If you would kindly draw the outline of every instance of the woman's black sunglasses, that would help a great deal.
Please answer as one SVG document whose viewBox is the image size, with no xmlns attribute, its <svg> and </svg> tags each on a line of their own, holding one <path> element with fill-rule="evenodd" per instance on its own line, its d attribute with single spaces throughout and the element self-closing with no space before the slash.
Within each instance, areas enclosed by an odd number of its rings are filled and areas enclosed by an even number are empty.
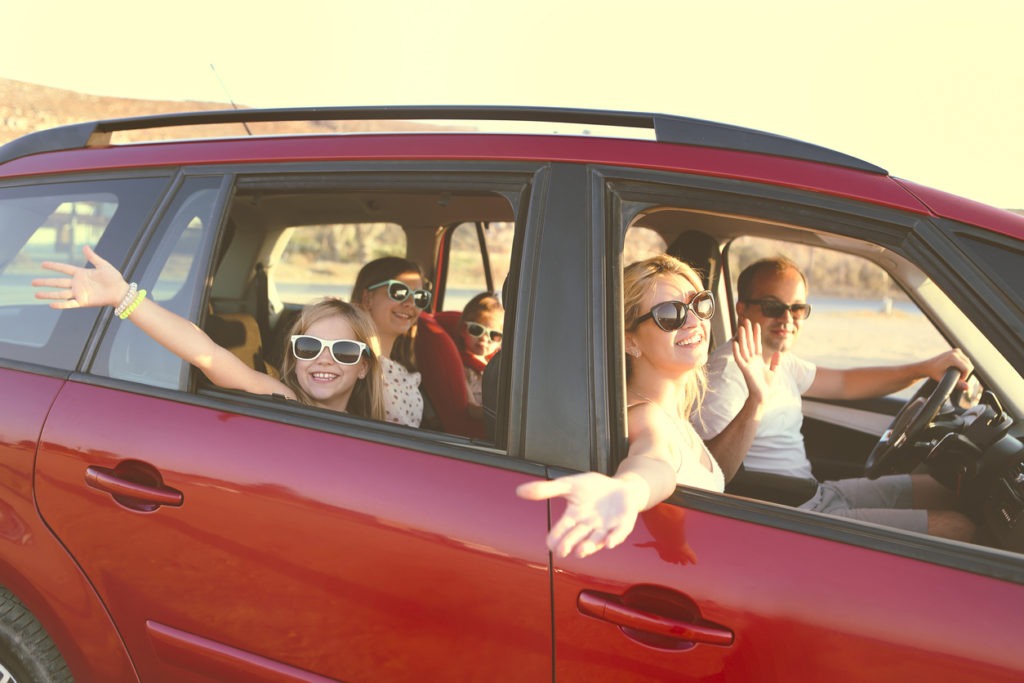
<svg viewBox="0 0 1024 683">
<path fill-rule="evenodd" d="M 682 327 L 685 323 L 688 314 L 691 310 L 696 317 L 702 320 L 708 320 L 713 316 L 715 309 L 715 302 L 712 292 L 705 290 L 695 294 L 688 303 L 677 301 L 667 301 L 658 303 L 651 308 L 649 313 L 639 317 L 636 322 L 636 326 L 649 318 L 653 320 L 658 327 L 664 331 L 675 331 Z"/>
<path fill-rule="evenodd" d="M 391 300 L 400 303 L 405 301 L 412 295 L 414 305 L 421 310 L 425 310 L 429 307 L 432 295 L 428 290 L 422 289 L 413 289 L 401 281 L 390 279 L 367 287 L 367 291 L 371 291 L 377 288 L 386 286 L 388 295 Z"/>
<path fill-rule="evenodd" d="M 807 303 L 800 303 L 786 304 L 774 299 L 754 299 L 743 301 L 747 304 L 755 304 L 759 306 L 764 316 L 771 318 L 781 318 L 785 315 L 786 311 L 790 312 L 795 320 L 802 320 L 808 318 L 811 312 L 811 305 Z"/>
<path fill-rule="evenodd" d="M 370 353 L 367 344 L 357 341 L 344 339 L 336 340 L 325 340 L 309 335 L 293 335 L 291 339 L 292 351 L 295 358 L 303 360 L 313 360 L 319 357 L 325 346 L 329 349 L 331 355 L 335 362 L 342 365 L 353 365 L 359 362 L 364 352 Z"/>
</svg>

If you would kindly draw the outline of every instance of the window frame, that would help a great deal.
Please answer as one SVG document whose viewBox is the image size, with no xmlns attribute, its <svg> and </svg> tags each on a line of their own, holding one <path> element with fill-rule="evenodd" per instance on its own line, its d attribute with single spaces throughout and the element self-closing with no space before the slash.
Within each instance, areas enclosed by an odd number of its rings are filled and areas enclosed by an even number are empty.
<svg viewBox="0 0 1024 683">
<path fill-rule="evenodd" d="M 661 205 L 754 218 L 769 223 L 776 222 L 872 242 L 915 264 L 951 298 L 966 290 L 967 282 L 946 265 L 964 260 L 943 231 L 927 218 L 870 203 L 805 192 L 801 190 L 740 181 L 653 170 L 592 167 L 595 191 L 601 198 L 603 211 L 594 213 L 595 230 L 603 230 L 610 251 L 606 317 L 615 324 L 606 336 L 610 339 L 607 372 L 614 379 L 609 394 L 613 417 L 620 425 L 625 423 L 625 369 L 622 306 L 622 251 L 626 232 L 642 209 Z M 693 510 L 892 554 L 1024 584 L 1024 566 L 1019 555 L 979 545 L 966 546 L 920 535 L 807 512 L 763 501 L 679 486 L 668 502 Z M 615 447 L 608 463 L 595 463 L 595 470 L 610 474 L 627 452 L 627 440 L 612 440 Z M 966 317 L 983 332 L 997 322 L 983 310 Z M 712 332 L 719 339 L 727 339 L 733 324 L 716 315 Z M 726 290 L 727 277 L 721 277 L 716 296 L 725 293 L 723 308 L 732 305 L 732 297 Z"/>
</svg>

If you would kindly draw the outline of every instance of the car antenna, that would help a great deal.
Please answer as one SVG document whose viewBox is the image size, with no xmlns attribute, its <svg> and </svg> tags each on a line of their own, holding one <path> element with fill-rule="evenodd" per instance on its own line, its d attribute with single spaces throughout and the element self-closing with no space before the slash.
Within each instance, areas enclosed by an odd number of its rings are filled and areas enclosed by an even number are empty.
<svg viewBox="0 0 1024 683">
<path fill-rule="evenodd" d="M 213 63 L 210 63 L 210 67 L 221 86 L 230 103 L 234 110 L 239 110 L 223 81 L 217 72 Z M 241 121 L 242 124 L 249 136 L 252 136 L 252 133 L 245 121 Z"/>
</svg>

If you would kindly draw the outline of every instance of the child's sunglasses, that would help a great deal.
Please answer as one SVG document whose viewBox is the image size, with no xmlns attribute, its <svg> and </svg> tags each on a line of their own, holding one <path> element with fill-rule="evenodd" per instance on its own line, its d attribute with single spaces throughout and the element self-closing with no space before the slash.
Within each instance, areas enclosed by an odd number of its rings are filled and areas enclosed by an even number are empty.
<svg viewBox="0 0 1024 683">
<path fill-rule="evenodd" d="M 754 299 L 743 301 L 747 304 L 755 304 L 760 307 L 763 315 L 770 318 L 782 318 L 788 310 L 792 315 L 795 320 L 802 320 L 809 317 L 811 310 L 811 305 L 807 303 L 800 303 L 786 304 L 774 299 Z"/>
<path fill-rule="evenodd" d="M 713 293 L 705 290 L 695 294 L 688 303 L 677 301 L 669 301 L 661 302 L 653 306 L 648 313 L 638 318 L 635 325 L 637 326 L 648 318 L 652 319 L 659 328 L 666 332 L 678 330 L 685 324 L 688 313 L 692 311 L 696 317 L 702 320 L 708 320 L 713 316 L 715 309 L 715 303 Z"/>
<path fill-rule="evenodd" d="M 479 338 L 487 334 L 492 342 L 501 343 L 503 336 L 502 332 L 488 328 L 476 322 L 466 322 L 465 324 L 467 331 L 470 336 Z"/>
<path fill-rule="evenodd" d="M 414 305 L 421 310 L 425 310 L 429 307 L 432 296 L 431 292 L 424 289 L 412 289 L 404 283 L 397 280 L 390 279 L 367 287 L 367 291 L 371 291 L 378 288 L 386 286 L 388 297 L 393 301 L 400 303 L 405 301 L 412 295 Z"/>
<path fill-rule="evenodd" d="M 309 335 L 292 335 L 291 340 L 292 353 L 296 358 L 302 360 L 314 360 L 319 357 L 325 346 L 329 349 L 331 355 L 335 362 L 342 365 L 353 365 L 359 362 L 364 351 L 369 355 L 370 351 L 366 343 L 346 339 L 332 340 L 325 340 Z"/>
</svg>

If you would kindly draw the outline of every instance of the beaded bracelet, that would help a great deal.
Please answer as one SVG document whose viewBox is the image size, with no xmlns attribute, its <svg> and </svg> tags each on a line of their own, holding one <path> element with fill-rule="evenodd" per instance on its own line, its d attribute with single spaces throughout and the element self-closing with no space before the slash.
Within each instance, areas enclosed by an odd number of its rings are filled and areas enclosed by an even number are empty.
<svg viewBox="0 0 1024 683">
<path fill-rule="evenodd" d="M 136 282 L 131 282 L 128 290 L 117 307 L 115 309 L 114 314 L 120 317 L 128 306 L 135 300 L 138 287 Z"/>
<path fill-rule="evenodd" d="M 137 296 L 119 316 L 121 320 L 127 319 L 136 309 L 141 303 L 146 296 L 147 291 L 144 289 L 138 291 Z"/>
</svg>

